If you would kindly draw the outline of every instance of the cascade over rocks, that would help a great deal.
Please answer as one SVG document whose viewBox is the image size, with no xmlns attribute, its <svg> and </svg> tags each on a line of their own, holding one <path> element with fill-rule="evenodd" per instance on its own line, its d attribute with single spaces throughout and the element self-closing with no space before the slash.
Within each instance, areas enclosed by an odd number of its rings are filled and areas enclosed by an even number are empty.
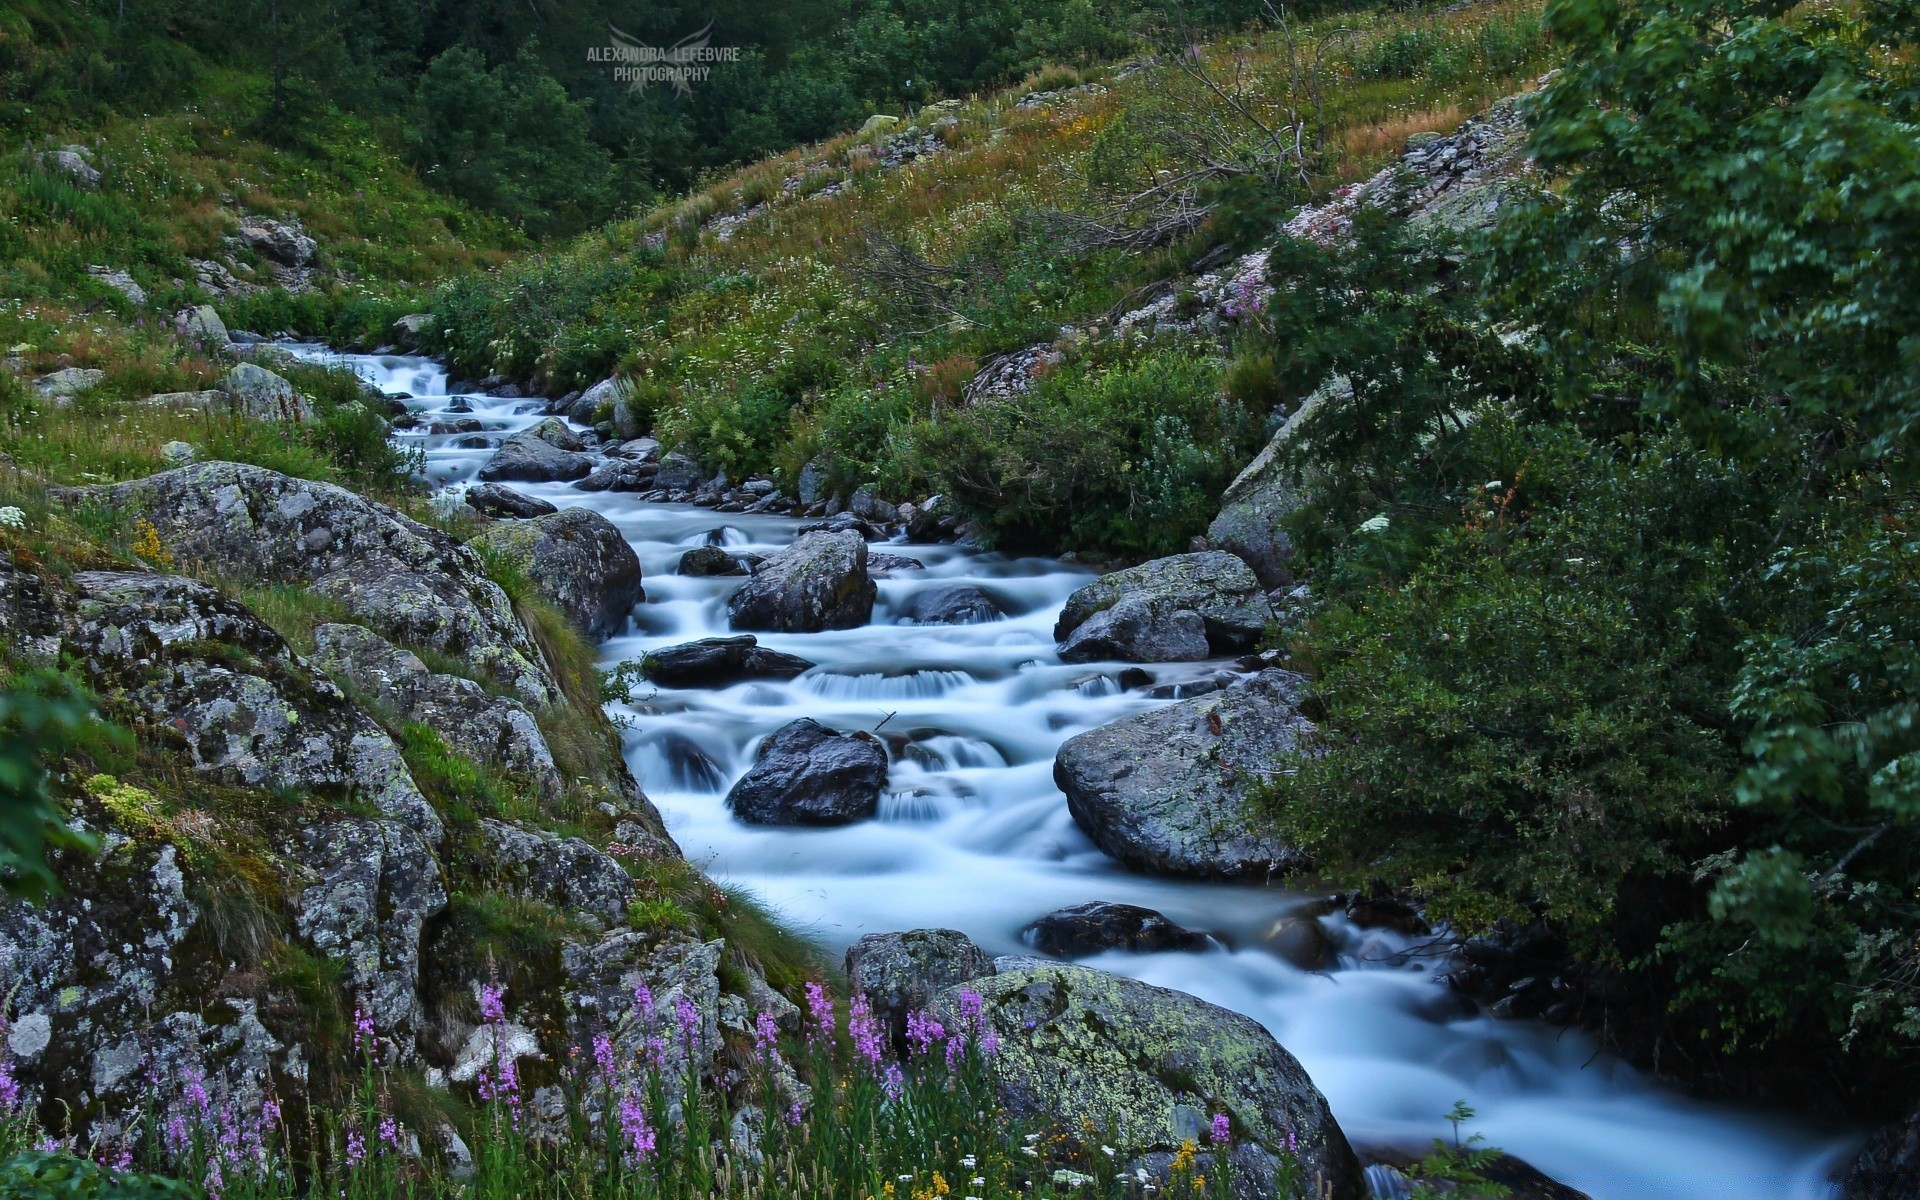
<svg viewBox="0 0 1920 1200">
<path fill-rule="evenodd" d="M 473 539 L 518 568 L 532 585 L 589 636 L 602 640 L 623 629 L 634 605 L 644 598 L 640 559 L 617 527 L 598 513 L 582 508 L 568 508 L 552 514 L 494 526 Z"/>
<path fill-rule="evenodd" d="M 868 552 L 864 539 L 854 532 L 821 532 L 806 534 L 762 563 L 754 575 L 727 600 L 730 625 L 739 630 L 803 632 L 856 628 L 870 621 L 877 588 L 868 573 Z"/>
<path fill-rule="evenodd" d="M 1213 1114 L 1227 1113 L 1233 1127 L 1231 1157 L 1236 1195 L 1249 1199 L 1274 1195 L 1280 1154 L 1293 1138 L 1301 1175 L 1300 1195 L 1355 1200 L 1367 1195 L 1357 1160 L 1323 1098 L 1299 1063 L 1257 1021 L 1189 995 L 1076 965 L 1002 959 L 998 974 L 964 984 L 985 1000 L 979 1020 L 999 1037 L 997 1069 L 1001 1099 L 1015 1118 L 1049 1125 L 1084 1115 L 1108 1114 L 1100 1135 L 1116 1148 L 1123 1175 L 1143 1167 L 1162 1187 L 1183 1141 L 1204 1142 Z M 969 1028 L 959 986 L 942 991 L 933 1008 L 948 1030 Z M 1218 1151 L 1202 1149 L 1201 1163 Z"/>
<path fill-rule="evenodd" d="M 1055 910 L 1037 919 L 1021 929 L 1021 937 L 1042 954 L 1060 958 L 1077 958 L 1115 949 L 1138 953 L 1151 952 L 1204 950 L 1210 943 L 1205 935 L 1179 926 L 1157 911 L 1134 905 L 1104 902 L 1091 902 Z"/>
<path fill-rule="evenodd" d="M 560 694 L 539 650 L 475 552 L 444 533 L 337 486 L 297 479 L 255 466 L 209 461 L 92 492 L 153 522 L 162 543 L 179 561 L 202 564 L 225 576 L 263 584 L 304 584 L 341 605 L 386 637 L 455 656 L 535 705 L 556 702 Z"/>
<path fill-rule="evenodd" d="M 840 734 L 807 717 L 782 726 L 760 744 L 753 767 L 731 789 L 726 798 L 727 807 L 744 823 L 764 825 L 839 825 L 872 817 L 877 811 L 879 794 L 887 779 L 887 756 L 883 744 L 869 733 Z"/>
<path fill-rule="evenodd" d="M 725 686 L 745 680 L 763 678 L 784 679 L 796 676 L 817 665 L 807 659 L 758 646 L 754 635 L 740 635 L 732 638 L 710 638 L 649 652 L 641 661 L 640 669 L 643 676 L 664 686 L 680 688 Z"/>
<path fill-rule="evenodd" d="M 1054 629 L 1063 661 L 1189 661 L 1251 649 L 1274 617 L 1258 580 L 1243 561 L 1219 550 L 1171 556 L 1103 576 L 1070 596 Z"/>
<path fill-rule="evenodd" d="M 1250 807 L 1248 790 L 1254 782 L 1275 772 L 1312 726 L 1294 709 L 1302 687 L 1298 675 L 1269 669 L 1230 688 L 1135 715 L 1076 736 L 1065 743 L 1056 756 L 1053 778 L 1066 794 L 1072 819 L 1100 848 L 1123 863 L 1140 870 L 1195 877 L 1262 878 L 1300 868 L 1306 860 L 1296 851 L 1259 832 L 1259 819 Z"/>
</svg>

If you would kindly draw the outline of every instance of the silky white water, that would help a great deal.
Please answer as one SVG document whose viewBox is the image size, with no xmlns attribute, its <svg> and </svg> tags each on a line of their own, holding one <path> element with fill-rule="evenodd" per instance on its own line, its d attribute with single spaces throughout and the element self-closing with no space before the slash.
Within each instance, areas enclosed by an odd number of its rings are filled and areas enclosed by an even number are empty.
<svg viewBox="0 0 1920 1200">
<path fill-rule="evenodd" d="M 1479 1112 L 1469 1129 L 1599 1200 L 1829 1196 L 1828 1172 L 1859 1141 L 1848 1130 L 1688 1100 L 1659 1087 L 1575 1031 L 1475 1015 L 1440 986 L 1404 939 L 1330 922 L 1341 941 L 1341 966 L 1327 974 L 1301 972 L 1262 949 L 1261 935 L 1304 898 L 1279 889 L 1159 880 L 1121 870 L 1074 827 L 1050 769 L 1058 745 L 1075 734 L 1160 703 L 1116 688 L 1109 669 L 1059 663 L 1050 631 L 1064 599 L 1089 576 L 1059 562 L 928 546 L 886 545 L 885 550 L 925 565 L 881 576 L 872 624 L 862 629 L 806 635 L 760 635 L 761 643 L 820 664 L 792 681 L 760 681 L 717 690 L 637 690 L 626 738 L 627 759 L 688 857 L 717 879 L 750 889 L 800 929 L 837 951 L 865 933 L 933 926 L 962 929 L 992 953 L 1026 952 L 1017 931 L 1033 918 L 1064 905 L 1096 900 L 1142 904 L 1235 947 L 1206 953 L 1103 954 L 1090 964 L 1204 998 L 1258 1019 L 1304 1064 L 1352 1141 L 1420 1145 L 1449 1131 L 1441 1115 L 1462 1098 Z M 644 565 L 646 596 L 627 632 L 603 646 L 607 667 L 665 645 L 729 634 L 723 600 L 739 579 L 679 577 L 679 555 L 711 539 L 736 551 L 769 554 L 793 539 L 799 521 L 638 502 L 630 494 L 584 493 L 564 484 L 509 484 L 527 495 L 602 512 L 625 533 Z M 890 783 L 877 820 L 832 830 L 750 828 L 731 819 L 722 800 L 764 735 L 803 715 L 842 730 L 878 728 L 891 745 Z M 483 435 L 396 434 L 401 444 L 422 450 L 432 484 L 463 488 L 504 434 L 538 421 L 543 401 L 447 396 L 445 371 L 428 358 L 333 355 L 312 346 L 295 352 L 345 363 L 431 420 L 479 419 Z M 992 623 L 962 626 L 899 625 L 895 615 L 915 589 L 953 582 L 981 587 L 1010 615 Z M 1217 663 L 1155 668 L 1161 682 L 1213 672 Z"/>
</svg>

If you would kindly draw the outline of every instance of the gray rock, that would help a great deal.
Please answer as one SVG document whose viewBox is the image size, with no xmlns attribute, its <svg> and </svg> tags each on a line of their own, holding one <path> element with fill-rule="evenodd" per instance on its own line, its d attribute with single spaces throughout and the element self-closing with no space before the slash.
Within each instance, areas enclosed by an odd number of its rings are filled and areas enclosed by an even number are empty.
<svg viewBox="0 0 1920 1200">
<path fill-rule="evenodd" d="M 225 391 L 214 389 L 202 391 L 159 393 L 146 397 L 145 404 L 179 410 L 226 410 L 230 404 L 230 398 Z"/>
<path fill-rule="evenodd" d="M 491 766 L 530 782 L 542 800 L 557 800 L 566 786 L 534 714 L 515 699 L 495 696 L 469 679 L 431 672 L 418 657 L 359 625 L 327 624 L 315 628 L 313 664 L 348 683 L 357 693 L 404 721 L 415 721 L 431 727 L 451 748 L 484 765 Z"/>
<path fill-rule="evenodd" d="M 838 825 L 869 818 L 877 811 L 878 796 L 887 779 L 887 755 L 881 743 L 870 734 L 841 734 L 805 717 L 780 728 L 760 744 L 753 767 L 730 789 L 725 803 L 738 819 L 753 825 Z"/>
<path fill-rule="evenodd" d="M 996 1070 L 1001 1101 L 1015 1119 L 1046 1124 L 1082 1116 L 1101 1122 L 1100 1138 L 1115 1147 L 1123 1176 L 1143 1168 L 1164 1187 L 1172 1159 L 1184 1141 L 1202 1142 L 1201 1174 L 1217 1151 L 1203 1144 L 1211 1117 L 1224 1112 L 1231 1122 L 1234 1192 L 1245 1198 L 1275 1196 L 1278 1155 L 1292 1143 L 1302 1173 L 1295 1194 L 1338 1200 L 1358 1200 L 1367 1194 L 1358 1162 L 1320 1094 L 1298 1062 L 1258 1022 L 1189 995 L 1071 964 L 1011 965 L 996 975 L 941 992 L 933 1008 L 948 1029 L 968 1030 L 963 990 L 979 995 L 985 1004 L 979 1019 L 999 1040 Z"/>
<path fill-rule="evenodd" d="M 610 378 L 593 385 L 584 391 L 567 410 L 568 417 L 581 425 L 590 425 L 610 417 L 615 403 L 624 391 L 620 381 Z M 636 433 L 626 436 L 635 437 L 640 435 Z"/>
<path fill-rule="evenodd" d="M 660 1078 L 673 1111 L 677 1112 L 690 1073 L 706 1081 L 718 1079 L 724 1045 L 720 1024 L 723 992 L 719 976 L 726 946 L 723 941 L 699 942 L 681 936 L 617 929 L 590 945 L 568 945 L 561 951 L 566 1019 L 571 1045 L 590 1045 L 595 1035 L 609 1034 L 617 1062 L 642 1062 L 658 1057 Z M 694 1012 L 690 1038 L 680 1024 L 676 1010 L 684 999 Z M 635 991 L 644 984 L 651 1004 L 637 1004 Z M 599 1097 L 587 1096 L 582 1101 L 591 1107 L 600 1103 Z"/>
<path fill-rule="evenodd" d="M 1350 383 L 1338 377 L 1309 396 L 1223 494 L 1221 511 L 1210 525 L 1206 536 L 1213 548 L 1232 553 L 1247 563 L 1266 590 L 1290 587 L 1294 581 L 1291 566 L 1293 547 L 1285 523 L 1306 501 L 1309 481 L 1298 479 L 1295 471 L 1286 461 L 1286 451 L 1304 421 L 1326 402 L 1340 402 L 1351 395 Z"/>
<path fill-rule="evenodd" d="M 447 898 L 438 861 L 416 832 L 394 821 L 344 820 L 306 830 L 299 858 L 316 879 L 298 893 L 294 903 L 295 929 L 320 955 L 342 962 L 348 990 L 362 997 L 379 1033 L 390 1040 L 403 1059 L 410 1058 L 426 1017 L 419 994 L 422 935 L 426 922 L 445 910 Z"/>
<path fill-rule="evenodd" d="M 943 584 L 918 589 L 910 595 L 901 609 L 901 616 L 906 622 L 917 625 L 945 625 L 985 623 L 1001 619 L 1005 614 L 992 597 L 976 587 L 959 584 Z"/>
<path fill-rule="evenodd" d="M 1303 971 L 1317 972 L 1331 969 L 1338 961 L 1337 948 L 1331 935 L 1317 919 L 1307 913 L 1297 913 L 1279 918 L 1266 934 L 1264 940 L 1269 950 L 1278 957 Z"/>
<path fill-rule="evenodd" d="M 877 589 L 868 573 L 866 543 L 856 532 L 821 533 L 806 534 L 768 559 L 728 600 L 731 627 L 742 630 L 804 632 L 856 628 L 869 622 Z"/>
<path fill-rule="evenodd" d="M 405 349 L 417 348 L 421 334 L 427 327 L 431 319 L 429 313 L 411 313 L 396 319 L 390 329 L 390 334 L 395 344 Z"/>
<path fill-rule="evenodd" d="M 588 914 L 607 927 L 623 922 L 634 892 L 633 881 L 619 862 L 580 838 L 566 838 L 492 819 L 482 819 L 478 824 L 491 856 L 487 872 L 516 894 L 546 903 L 570 914 Z"/>
<path fill-rule="evenodd" d="M 72 367 L 60 369 L 34 380 L 34 390 L 41 397 L 52 401 L 57 404 L 64 404 L 105 381 L 105 371 L 97 369 Z"/>
<path fill-rule="evenodd" d="M 222 384 L 235 411 L 251 419 L 271 421 L 277 420 L 302 421 L 311 419 L 313 415 L 311 404 L 288 380 L 274 372 L 252 362 L 242 362 L 234 366 L 225 377 Z"/>
<path fill-rule="evenodd" d="M 1103 850 L 1135 869 L 1183 876 L 1262 878 L 1302 867 L 1304 856 L 1260 831 L 1261 821 L 1249 803 L 1248 791 L 1255 782 L 1285 768 L 1285 757 L 1313 727 L 1295 709 L 1301 686 L 1298 676 L 1268 669 L 1237 686 L 1129 717 L 1069 739 L 1055 756 L 1054 779 L 1066 795 L 1073 820 Z"/>
<path fill-rule="evenodd" d="M 314 239 L 304 233 L 297 224 L 262 218 L 248 218 L 243 220 L 238 231 L 239 239 L 252 249 L 282 266 L 298 268 L 310 263 L 318 249 Z"/>
<path fill-rule="evenodd" d="M 871 486 L 863 486 L 855 491 L 849 503 L 849 511 L 861 519 L 876 525 L 889 525 L 898 520 L 898 511 L 896 506 L 880 498 Z"/>
<path fill-rule="evenodd" d="M 695 548 L 684 553 L 678 563 L 677 574 L 695 577 L 714 577 L 743 576 L 749 573 L 745 563 L 739 558 L 717 545 L 708 545 Z"/>
<path fill-rule="evenodd" d="M 479 483 L 469 487 L 465 495 L 465 502 L 484 515 L 497 518 L 514 518 L 523 519 L 551 515 L 559 511 L 558 507 L 547 501 L 528 496 L 498 484 Z"/>
<path fill-rule="evenodd" d="M 802 505 L 811 505 L 824 499 L 829 482 L 830 464 L 820 458 L 816 458 L 803 465 L 796 480 L 796 495 Z"/>
<path fill-rule="evenodd" d="M 456 656 L 534 705 L 556 702 L 560 693 L 526 629 L 521 625 L 505 592 L 489 578 L 479 556 L 446 534 L 336 486 L 297 479 L 251 465 L 209 462 L 172 470 L 132 482 L 90 491 L 119 510 L 152 520 L 163 545 L 181 562 L 202 564 L 229 578 L 272 584 L 302 584 L 335 601 L 389 639 Z"/>
<path fill-rule="evenodd" d="M 657 464 L 616 458 L 609 458 L 602 461 L 586 476 L 574 484 L 577 489 L 590 492 L 599 491 L 633 492 L 649 490 L 658 476 Z"/>
<path fill-rule="evenodd" d="M 1207 657 L 1196 641 L 1192 616 L 1199 617 L 1207 649 L 1220 654 L 1242 652 L 1257 642 L 1274 616 L 1254 573 L 1236 556 L 1218 550 L 1172 556 L 1106 575 L 1070 595 L 1054 630 L 1063 660 L 1077 662 L 1111 658 L 1140 661 L 1181 661 Z M 1128 601 L 1137 602 L 1101 621 L 1094 618 Z"/>
<path fill-rule="evenodd" d="M 621 443 L 608 452 L 609 457 L 622 458 L 644 463 L 659 463 L 661 444 L 657 439 L 650 437 L 639 437 Z"/>
<path fill-rule="evenodd" d="M 192 444 L 182 441 L 174 440 L 164 443 L 160 448 L 159 453 L 162 460 L 171 466 L 185 466 L 197 461 L 199 455 L 197 450 Z"/>
<path fill-rule="evenodd" d="M 88 148 L 79 145 L 70 145 L 44 152 L 41 157 L 43 164 L 50 169 L 65 175 L 75 184 L 86 189 L 97 189 L 102 177 L 101 172 L 92 163 L 92 153 Z"/>
<path fill-rule="evenodd" d="M 634 605 L 644 598 L 641 566 L 635 551 L 616 527 L 602 515 L 584 508 L 569 508 L 553 514 L 496 526 L 481 533 L 474 541 L 517 566 L 528 580 L 590 637 L 605 638 L 624 628 Z"/>
<path fill-rule="evenodd" d="M 105 266 L 94 265 L 87 267 L 87 273 L 103 285 L 117 292 L 134 305 L 144 305 L 147 297 L 143 288 L 125 271 Z"/>
<path fill-rule="evenodd" d="M 1092 902 L 1055 910 L 1035 920 L 1021 930 L 1021 937 L 1042 954 L 1060 958 L 1076 958 L 1116 949 L 1135 952 L 1194 951 L 1206 949 L 1210 940 L 1204 935 L 1175 924 L 1159 912 L 1139 906 L 1104 902 Z"/>
<path fill-rule="evenodd" d="M 261 789 L 286 788 L 360 797 L 437 845 L 443 835 L 440 819 L 419 791 L 393 741 L 323 676 L 313 675 L 275 632 L 247 610 L 203 583 L 179 577 L 131 572 L 81 572 L 72 579 L 76 592 L 67 643 L 103 677 L 114 681 L 124 699 L 148 725 L 178 739 L 192 768 L 230 782 Z M 207 644 L 224 646 L 226 654 L 208 655 Z"/>
<path fill-rule="evenodd" d="M 660 461 L 660 469 L 655 480 L 655 488 L 671 493 L 691 491 L 700 486 L 707 476 L 697 461 L 684 451 L 677 449 L 666 454 Z"/>
<path fill-rule="evenodd" d="M 900 513 L 908 540 L 917 543 L 936 542 L 951 534 L 957 523 L 953 518 L 952 506 L 943 496 L 934 495 L 917 505 L 901 507 Z"/>
<path fill-rule="evenodd" d="M 641 661 L 640 670 L 645 677 L 664 686 L 678 688 L 727 686 L 744 680 L 765 678 L 784 679 L 796 676 L 817 665 L 801 657 L 759 647 L 753 635 L 741 635 L 730 638 L 710 638 L 649 652 Z"/>
<path fill-rule="evenodd" d="M 574 480 L 589 475 L 596 461 L 584 452 L 584 442 L 559 419 L 549 418 L 508 438 L 480 470 L 479 477 L 484 481 L 524 481 L 541 482 Z"/>
<path fill-rule="evenodd" d="M 200 305 L 180 311 L 175 317 L 174 324 L 179 333 L 190 342 L 202 348 L 217 349 L 225 347 L 230 341 L 229 332 L 219 315 L 210 305 Z"/>
<path fill-rule="evenodd" d="M 865 935 L 846 951 L 844 965 L 852 992 L 866 997 L 876 1016 L 887 1025 L 896 1044 L 903 1038 L 908 1013 L 930 1009 L 936 996 L 947 988 L 996 975 L 995 962 L 965 934 L 951 929 L 922 929 Z"/>
</svg>

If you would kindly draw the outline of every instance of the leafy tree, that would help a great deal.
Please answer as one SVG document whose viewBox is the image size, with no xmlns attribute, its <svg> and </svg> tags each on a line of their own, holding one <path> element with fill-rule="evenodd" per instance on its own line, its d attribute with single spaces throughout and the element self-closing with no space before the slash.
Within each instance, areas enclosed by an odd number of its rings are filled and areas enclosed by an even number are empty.
<svg viewBox="0 0 1920 1200">
<path fill-rule="evenodd" d="M 93 837 L 69 827 L 53 794 L 47 763 L 78 739 L 92 719 L 92 706 L 64 676 L 41 670 L 17 677 L 0 696 L 0 893 L 38 901 L 58 889 L 58 883 L 47 863 L 47 852 L 53 848 L 89 852 L 96 846 Z"/>
</svg>

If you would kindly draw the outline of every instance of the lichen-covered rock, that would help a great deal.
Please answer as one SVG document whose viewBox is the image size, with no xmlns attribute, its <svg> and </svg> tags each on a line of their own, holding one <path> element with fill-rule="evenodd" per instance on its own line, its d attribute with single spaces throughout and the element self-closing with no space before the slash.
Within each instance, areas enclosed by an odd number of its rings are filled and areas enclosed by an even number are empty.
<svg viewBox="0 0 1920 1200">
<path fill-rule="evenodd" d="M 965 934 L 951 929 L 920 929 L 907 931 L 865 935 L 846 951 L 844 965 L 853 993 L 865 996 L 876 1016 L 886 1023 L 896 1041 L 903 1037 L 908 1012 L 928 1009 L 937 995 L 948 987 L 995 975 L 995 962 Z"/>
<path fill-rule="evenodd" d="M 199 305 L 182 310 L 174 319 L 176 328 L 187 340 L 200 347 L 218 349 L 228 345 L 230 338 L 228 329 L 216 310 L 209 305 Z"/>
<path fill-rule="evenodd" d="M 634 549 L 611 521 L 590 509 L 570 508 L 548 515 L 491 527 L 474 540 L 518 568 L 535 588 L 592 638 L 604 639 L 623 629 L 634 605 L 644 598 L 641 564 Z"/>
<path fill-rule="evenodd" d="M 837 825 L 869 818 L 877 812 L 878 796 L 887 779 L 887 756 L 883 745 L 870 734 L 840 734 L 806 717 L 782 727 L 760 743 L 753 767 L 730 789 L 725 802 L 736 817 L 747 823 L 765 825 Z"/>
<path fill-rule="evenodd" d="M 910 624 L 929 625 L 978 624 L 1001 619 L 1005 614 L 993 598 L 977 587 L 963 584 L 939 584 L 918 589 L 909 596 L 900 611 L 901 618 Z"/>
<path fill-rule="evenodd" d="M 235 783 L 258 788 L 290 788 L 361 798 L 438 844 L 442 822 L 416 786 L 392 740 L 324 677 L 310 672 L 272 628 L 204 583 L 179 577 L 129 572 L 81 572 L 73 578 L 75 595 L 66 638 L 68 646 L 117 687 L 116 696 L 154 734 L 178 739 L 192 768 Z"/>
<path fill-rule="evenodd" d="M 1135 869 L 1196 877 L 1261 878 L 1304 866 L 1304 856 L 1261 831 L 1261 820 L 1249 805 L 1249 786 L 1283 768 L 1283 759 L 1312 727 L 1295 709 L 1301 685 L 1297 675 L 1269 669 L 1230 688 L 1132 716 L 1069 739 L 1055 756 L 1054 779 L 1067 797 L 1072 819 L 1100 848 Z"/>
<path fill-rule="evenodd" d="M 483 764 L 490 765 L 532 783 L 541 799 L 558 799 L 565 785 L 547 742 L 533 714 L 517 700 L 493 695 L 469 679 L 431 672 L 416 654 L 393 645 L 361 625 L 327 624 L 315 628 L 314 665 L 349 684 L 361 695 L 403 720 L 420 722 L 432 728 L 451 748 Z"/>
<path fill-rule="evenodd" d="M 1134 952 L 1192 951 L 1205 949 L 1210 942 L 1206 936 L 1176 924 L 1157 911 L 1134 905 L 1104 902 L 1091 902 L 1055 910 L 1035 920 L 1021 930 L 1021 937 L 1041 953 L 1060 958 L 1076 958 L 1116 949 Z"/>
<path fill-rule="evenodd" d="M 999 1037 L 997 1073 L 1002 1101 L 1017 1119 L 1073 1126 L 1083 1117 L 1096 1121 L 1128 1172 L 1143 1167 L 1164 1186 L 1171 1161 L 1185 1141 L 1203 1142 L 1213 1115 L 1225 1113 L 1231 1123 L 1235 1193 L 1245 1198 L 1273 1196 L 1279 1156 L 1291 1146 L 1301 1172 L 1295 1195 L 1353 1200 L 1366 1195 L 1358 1162 L 1323 1098 L 1298 1062 L 1256 1021 L 1188 995 L 1080 966 L 1020 964 L 963 985 L 985 1002 L 979 1019 Z M 948 988 L 936 1001 L 935 1010 L 949 1030 L 968 1026 L 962 988 Z M 1202 1149 L 1203 1161 L 1216 1151 Z"/>
<path fill-rule="evenodd" d="M 286 379 L 273 371 L 250 362 L 242 362 L 234 366 L 225 377 L 221 386 L 227 394 L 236 413 L 255 420 L 306 421 L 314 416 L 310 402 Z"/>
<path fill-rule="evenodd" d="M 618 1063 L 639 1063 L 657 1057 L 661 1064 L 659 1075 L 676 1111 L 691 1069 L 705 1080 L 717 1079 L 723 1042 L 720 1027 L 722 1000 L 720 970 L 726 944 L 719 940 L 704 942 L 619 929 L 590 944 L 563 948 L 564 996 L 569 1035 L 574 1045 L 588 1045 L 596 1034 L 609 1034 Z M 683 1000 L 692 1016 L 683 1024 L 680 1012 Z"/>
<path fill-rule="evenodd" d="M 1242 652 L 1256 643 L 1274 617 L 1256 575 L 1238 557 L 1221 551 L 1208 551 L 1172 556 L 1106 575 L 1071 594 L 1054 629 L 1063 661 L 1189 661 L 1215 654 Z"/>
<path fill-rule="evenodd" d="M 243 220 L 238 231 L 238 236 L 244 244 L 277 263 L 289 267 L 307 266 L 317 251 L 317 243 L 294 223 L 259 217 L 251 217 Z"/>
<path fill-rule="evenodd" d="M 730 625 L 738 630 L 804 632 L 856 628 L 870 621 L 877 588 L 868 573 L 868 550 L 862 536 L 850 531 L 808 533 L 762 563 L 756 573 L 728 599 Z"/>
<path fill-rule="evenodd" d="M 337 486 L 297 479 L 257 466 L 207 461 L 94 492 L 117 509 L 151 520 L 163 545 L 182 563 L 202 563 L 225 576 L 267 584 L 303 584 L 334 600 L 388 638 L 455 656 L 535 704 L 553 703 L 561 693 L 504 591 L 488 577 L 478 554 L 446 534 Z"/>
<path fill-rule="evenodd" d="M 642 658 L 640 669 L 643 676 L 664 686 L 678 688 L 726 686 L 747 680 L 765 678 L 784 679 L 796 676 L 817 665 L 807 659 L 758 646 L 755 636 L 747 634 L 728 638 L 711 638 L 651 651 Z"/>
<path fill-rule="evenodd" d="M 426 922 L 444 910 L 447 902 L 440 866 L 429 847 L 412 829 L 391 820 L 347 820 L 328 823 L 303 831 L 299 858 L 316 878 L 299 892 L 294 903 L 296 932 L 320 954 L 343 963 L 347 988 L 357 995 L 378 1029 L 403 1059 L 411 1056 L 425 1017 L 419 995 L 422 933 Z"/>
<path fill-rule="evenodd" d="M 588 475 L 595 465 L 593 457 L 584 453 L 585 445 L 579 436 L 558 419 L 549 418 L 506 439 L 478 473 L 482 481 L 524 481 L 541 482 L 575 480 Z"/>
<path fill-rule="evenodd" d="M 518 894 L 548 903 L 565 912 L 588 914 L 606 926 L 620 923 L 633 896 L 634 882 L 617 861 L 580 838 L 566 838 L 492 819 L 482 819 L 479 824 L 490 854 L 487 872 Z"/>
<path fill-rule="evenodd" d="M 100 369 L 68 367 L 50 373 L 36 379 L 33 384 L 36 394 L 57 404 L 66 404 L 74 398 L 104 382 L 106 373 Z"/>
<path fill-rule="evenodd" d="M 551 515 L 560 511 L 556 506 L 544 500 L 528 496 L 498 484 L 480 483 L 472 486 L 465 493 L 465 501 L 483 515 L 492 517 L 522 519 Z"/>
</svg>

